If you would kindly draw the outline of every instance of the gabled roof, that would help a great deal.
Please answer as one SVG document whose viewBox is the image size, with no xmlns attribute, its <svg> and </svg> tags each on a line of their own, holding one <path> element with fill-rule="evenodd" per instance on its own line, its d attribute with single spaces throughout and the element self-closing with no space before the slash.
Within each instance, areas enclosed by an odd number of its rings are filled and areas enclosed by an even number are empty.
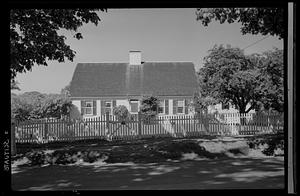
<svg viewBox="0 0 300 196">
<path fill-rule="evenodd" d="M 193 63 L 189 62 L 147 62 L 140 65 L 130 65 L 127 63 L 79 63 L 75 69 L 71 83 L 70 90 L 71 97 L 94 97 L 117 96 L 123 96 L 151 94 L 162 96 L 190 96 L 197 91 L 198 87 Z"/>
</svg>

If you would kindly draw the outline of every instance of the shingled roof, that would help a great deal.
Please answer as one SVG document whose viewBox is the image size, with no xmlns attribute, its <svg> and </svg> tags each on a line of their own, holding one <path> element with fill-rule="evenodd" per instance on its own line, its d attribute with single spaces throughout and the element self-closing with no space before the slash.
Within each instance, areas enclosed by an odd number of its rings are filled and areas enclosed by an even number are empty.
<svg viewBox="0 0 300 196">
<path fill-rule="evenodd" d="M 94 97 L 117 96 L 136 96 L 147 94 L 154 94 L 160 96 L 191 96 L 196 91 L 198 87 L 193 63 L 189 62 L 147 62 L 140 65 L 130 65 L 127 63 L 79 63 L 75 69 L 71 83 L 70 91 L 71 97 Z"/>
</svg>

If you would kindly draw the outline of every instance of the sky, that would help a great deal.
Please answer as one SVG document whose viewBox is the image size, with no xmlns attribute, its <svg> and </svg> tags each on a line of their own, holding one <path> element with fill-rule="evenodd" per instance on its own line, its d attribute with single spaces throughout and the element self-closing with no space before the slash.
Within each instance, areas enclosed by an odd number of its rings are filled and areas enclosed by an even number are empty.
<svg viewBox="0 0 300 196">
<path fill-rule="evenodd" d="M 67 38 L 66 42 L 71 48 L 77 52 L 73 62 L 67 60 L 62 63 L 55 61 L 48 61 L 48 66 L 34 66 L 31 72 L 22 73 L 17 75 L 16 79 L 19 83 L 20 91 L 15 90 L 11 92 L 18 94 L 33 91 L 37 91 L 43 93 L 60 93 L 61 89 L 70 83 L 77 63 L 89 63 L 96 62 L 100 63 L 109 62 L 129 62 L 129 50 L 137 50 L 141 51 L 143 61 L 153 62 L 170 61 L 174 62 L 179 61 L 188 61 L 194 63 L 196 72 L 203 64 L 203 58 L 208 55 L 208 52 L 214 45 L 229 44 L 233 47 L 237 47 L 244 48 L 252 44 L 253 45 L 245 49 L 245 54 L 259 53 L 276 48 L 283 49 L 283 40 L 279 40 L 278 37 L 246 34 L 245 36 L 240 32 L 241 24 L 237 23 L 228 24 L 228 23 L 221 24 L 215 20 L 206 27 L 203 26 L 201 22 L 196 20 L 196 8 L 157 8 L 153 9 L 109 9 L 105 12 L 98 11 L 98 14 L 101 20 L 97 27 L 93 24 L 85 24 L 78 30 L 83 34 L 83 39 L 79 40 L 72 37 L 72 32 L 61 31 Z"/>
</svg>

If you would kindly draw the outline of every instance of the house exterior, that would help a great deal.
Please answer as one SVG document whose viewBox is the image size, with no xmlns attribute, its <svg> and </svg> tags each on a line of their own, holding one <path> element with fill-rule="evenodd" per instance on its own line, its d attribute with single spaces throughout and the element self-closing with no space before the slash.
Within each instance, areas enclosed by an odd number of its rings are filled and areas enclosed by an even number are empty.
<svg viewBox="0 0 300 196">
<path fill-rule="evenodd" d="M 207 110 L 209 114 L 218 113 L 222 114 L 224 113 L 235 114 L 239 113 L 239 109 L 238 111 L 234 106 L 229 103 L 226 104 L 220 103 L 217 104 L 208 106 Z M 249 113 L 255 113 L 255 110 L 250 110 Z M 248 104 L 246 108 L 247 109 L 251 106 Z"/>
<path fill-rule="evenodd" d="M 78 63 L 74 72 L 70 87 L 70 93 L 72 102 L 83 118 L 89 118 L 103 115 L 108 112 L 112 115 L 114 106 L 125 105 L 131 114 L 137 114 L 141 105 L 140 101 L 144 95 L 154 95 L 159 98 L 160 102 L 159 111 L 159 115 L 184 115 L 193 113 L 193 109 L 188 106 L 192 100 L 194 94 L 198 89 L 194 66 L 192 62 L 141 62 L 141 51 L 129 51 L 129 63 Z"/>
</svg>

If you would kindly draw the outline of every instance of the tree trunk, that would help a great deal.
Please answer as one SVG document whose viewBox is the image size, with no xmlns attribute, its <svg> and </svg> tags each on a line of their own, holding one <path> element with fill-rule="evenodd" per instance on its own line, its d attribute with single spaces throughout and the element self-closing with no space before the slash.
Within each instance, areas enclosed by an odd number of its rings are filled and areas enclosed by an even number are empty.
<svg viewBox="0 0 300 196">
<path fill-rule="evenodd" d="M 239 109 L 240 115 L 240 123 L 241 125 L 245 125 L 246 123 L 245 114 L 246 114 L 245 110 L 246 112 L 246 104 L 244 104 L 240 106 L 240 111 Z"/>
</svg>

